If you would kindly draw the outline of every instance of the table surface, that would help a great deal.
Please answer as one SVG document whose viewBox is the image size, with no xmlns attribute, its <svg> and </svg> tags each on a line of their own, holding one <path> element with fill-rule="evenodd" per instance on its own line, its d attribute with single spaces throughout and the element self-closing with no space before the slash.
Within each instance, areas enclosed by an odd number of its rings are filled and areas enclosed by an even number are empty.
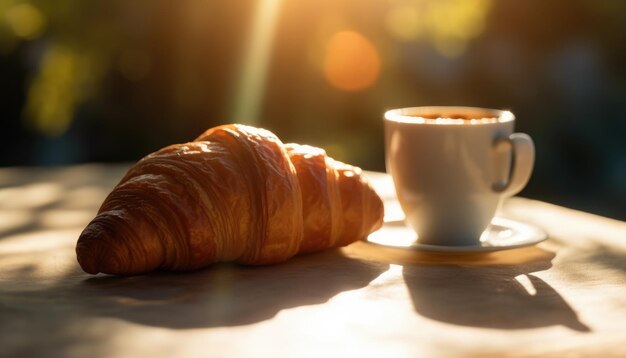
<svg viewBox="0 0 626 358">
<path fill-rule="evenodd" d="M 106 356 L 177 356 L 324 356 L 328 355 L 391 356 L 562 356 L 567 353 L 588 356 L 620 356 L 626 352 L 626 223 L 527 199 L 513 198 L 506 201 L 499 215 L 541 226 L 548 232 L 550 239 L 536 246 L 493 253 L 462 255 L 404 251 L 358 242 L 344 248 L 295 258 L 283 264 L 253 268 L 221 263 L 193 273 L 177 274 L 160 273 L 126 278 L 84 274 L 76 263 L 74 248 L 79 233 L 94 215 L 103 199 L 129 167 L 122 165 L 85 165 L 54 169 L 1 168 L 0 174 L 0 356 L 14 357 L 35 356 L 91 357 Z M 385 202 L 387 213 L 397 210 L 391 180 L 384 174 L 368 173 Z"/>
</svg>

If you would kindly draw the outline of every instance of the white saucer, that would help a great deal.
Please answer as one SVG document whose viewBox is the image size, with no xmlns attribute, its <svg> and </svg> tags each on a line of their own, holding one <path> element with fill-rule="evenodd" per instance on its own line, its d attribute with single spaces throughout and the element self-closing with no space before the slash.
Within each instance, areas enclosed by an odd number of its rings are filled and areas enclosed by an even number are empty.
<svg viewBox="0 0 626 358">
<path fill-rule="evenodd" d="M 499 217 L 495 217 L 492 221 L 490 228 L 483 233 L 480 240 L 480 244 L 469 246 L 448 246 L 421 244 L 417 241 L 417 235 L 411 228 L 407 226 L 403 220 L 397 220 L 385 222 L 382 228 L 366 237 L 366 241 L 374 244 L 410 250 L 463 253 L 496 251 L 516 248 L 534 245 L 547 239 L 547 235 L 545 231 L 533 225 Z"/>
</svg>

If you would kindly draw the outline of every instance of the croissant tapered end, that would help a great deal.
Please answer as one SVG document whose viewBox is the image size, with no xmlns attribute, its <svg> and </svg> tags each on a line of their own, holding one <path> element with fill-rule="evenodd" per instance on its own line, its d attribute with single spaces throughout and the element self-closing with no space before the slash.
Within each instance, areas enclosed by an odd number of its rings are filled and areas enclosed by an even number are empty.
<svg viewBox="0 0 626 358">
<path fill-rule="evenodd" d="M 157 269 L 162 263 L 162 249 L 158 241 L 147 236 L 140 240 L 136 239 L 136 234 L 141 224 L 130 227 L 124 224 L 119 218 L 107 213 L 101 213 L 82 232 L 77 242 L 76 251 L 78 263 L 85 272 L 92 274 L 103 273 L 117 275 L 129 275 L 149 272 Z"/>
<path fill-rule="evenodd" d="M 382 201 L 370 184 L 366 176 L 361 169 L 330 158 L 323 149 L 315 147 L 293 143 L 287 143 L 285 147 L 295 168 L 302 192 L 304 225 L 304 234 L 299 253 L 310 253 L 333 247 L 345 246 L 365 237 L 382 225 L 384 212 Z"/>
<path fill-rule="evenodd" d="M 110 232 L 103 230 L 98 224 L 90 224 L 82 233 L 79 238 L 76 248 L 77 259 L 82 269 L 86 272 L 92 274 L 96 274 L 101 272 L 106 273 L 120 273 L 122 264 L 119 257 L 120 249 L 111 250 L 109 246 L 110 238 Z"/>
<path fill-rule="evenodd" d="M 113 273 L 120 272 L 120 266 L 121 266 L 116 254 L 103 255 L 102 253 L 106 251 L 102 244 L 109 240 L 102 237 L 105 232 L 96 232 L 92 233 L 86 230 L 85 230 L 79 239 L 76 249 L 77 259 L 82 269 L 86 272 L 92 274 L 96 274 L 101 272 L 106 273 Z"/>
<path fill-rule="evenodd" d="M 383 202 L 381 198 L 373 187 L 370 181 L 365 176 L 365 185 L 367 186 L 366 193 L 366 201 L 370 203 L 369 212 L 369 220 L 370 226 L 366 229 L 365 233 L 367 235 L 381 228 L 383 224 L 384 220 L 384 206 Z"/>
</svg>

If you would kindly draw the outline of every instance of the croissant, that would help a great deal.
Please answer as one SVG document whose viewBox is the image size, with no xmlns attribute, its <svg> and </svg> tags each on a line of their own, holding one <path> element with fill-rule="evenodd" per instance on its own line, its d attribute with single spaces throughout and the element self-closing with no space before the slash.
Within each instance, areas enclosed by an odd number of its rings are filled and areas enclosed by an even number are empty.
<svg viewBox="0 0 626 358">
<path fill-rule="evenodd" d="M 182 271 L 198 269 L 213 263 L 231 261 L 243 264 L 258 265 L 278 263 L 297 255 L 347 245 L 367 235 L 382 225 L 383 204 L 359 168 L 333 160 L 322 149 L 298 144 L 284 144 L 272 133 L 263 129 L 236 124 L 216 127 L 206 131 L 193 142 L 168 146 L 143 158 L 130 169 L 104 201 L 97 214 L 80 235 L 76 248 L 78 262 L 85 272 L 124 275 L 138 274 L 157 270 Z"/>
</svg>

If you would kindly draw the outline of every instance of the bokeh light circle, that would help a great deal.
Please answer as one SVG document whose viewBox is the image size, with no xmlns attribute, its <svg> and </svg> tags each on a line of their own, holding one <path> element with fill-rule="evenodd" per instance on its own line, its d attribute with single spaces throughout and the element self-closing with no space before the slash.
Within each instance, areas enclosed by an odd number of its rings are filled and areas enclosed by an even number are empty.
<svg viewBox="0 0 626 358">
<path fill-rule="evenodd" d="M 330 39 L 326 48 L 323 69 L 326 80 L 334 87 L 346 91 L 356 91 L 368 88 L 374 84 L 379 76 L 381 65 L 380 57 L 378 51 L 372 42 L 358 32 L 350 31 L 342 31 L 333 35 Z"/>
</svg>

